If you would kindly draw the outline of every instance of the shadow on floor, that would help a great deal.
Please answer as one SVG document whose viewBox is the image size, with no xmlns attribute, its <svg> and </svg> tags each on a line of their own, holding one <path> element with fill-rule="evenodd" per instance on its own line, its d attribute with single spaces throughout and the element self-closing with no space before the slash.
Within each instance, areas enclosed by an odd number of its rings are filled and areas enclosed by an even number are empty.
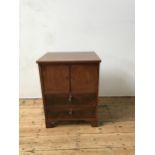
<svg viewBox="0 0 155 155">
<path fill-rule="evenodd" d="M 98 107 L 99 121 L 100 119 L 101 124 L 107 123 L 110 122 L 116 122 L 120 121 L 118 122 L 127 121 L 134 121 L 135 117 L 135 108 L 134 99 L 129 98 L 129 99 L 127 102 L 126 100 L 123 102 L 124 101 L 118 102 L 115 100 L 115 102 L 111 102 L 107 103 L 101 102 L 99 106 Z"/>
</svg>

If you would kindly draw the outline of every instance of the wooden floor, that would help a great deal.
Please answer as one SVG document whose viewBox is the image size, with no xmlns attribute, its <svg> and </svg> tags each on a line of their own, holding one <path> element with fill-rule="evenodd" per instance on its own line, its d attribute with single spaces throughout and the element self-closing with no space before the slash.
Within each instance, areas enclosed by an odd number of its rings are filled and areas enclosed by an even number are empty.
<svg viewBox="0 0 155 155">
<path fill-rule="evenodd" d="M 75 123 L 62 124 L 54 128 L 45 129 L 44 118 L 43 107 L 41 99 L 20 99 L 20 155 L 134 155 L 134 134 L 135 130 L 134 127 L 134 97 L 103 97 L 99 99 L 99 104 L 98 108 L 100 121 L 101 123 L 100 127 L 93 127 L 89 124 L 85 123 L 73 122 Z"/>
</svg>

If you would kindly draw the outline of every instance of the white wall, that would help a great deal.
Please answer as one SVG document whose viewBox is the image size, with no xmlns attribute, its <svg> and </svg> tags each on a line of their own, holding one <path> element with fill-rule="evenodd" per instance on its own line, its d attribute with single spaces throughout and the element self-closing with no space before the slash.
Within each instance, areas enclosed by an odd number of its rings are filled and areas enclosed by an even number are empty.
<svg viewBox="0 0 155 155">
<path fill-rule="evenodd" d="M 102 60 L 100 71 L 100 89 L 99 94 L 103 96 L 130 96 L 134 95 L 134 0 L 21 0 L 20 27 L 20 98 L 33 98 L 41 97 L 40 85 L 38 69 L 35 61 L 47 51 L 84 51 L 95 50 Z"/>
</svg>

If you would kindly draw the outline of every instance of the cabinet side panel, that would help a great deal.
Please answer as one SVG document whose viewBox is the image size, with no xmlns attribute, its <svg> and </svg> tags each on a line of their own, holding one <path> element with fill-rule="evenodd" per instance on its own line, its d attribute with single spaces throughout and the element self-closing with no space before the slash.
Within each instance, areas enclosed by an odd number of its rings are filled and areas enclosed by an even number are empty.
<svg viewBox="0 0 155 155">
<path fill-rule="evenodd" d="M 45 121 L 47 127 L 47 120 L 48 122 L 47 117 L 47 113 L 45 103 L 44 89 L 42 88 L 44 88 L 43 83 L 43 75 L 42 77 L 43 73 L 42 75 L 43 70 L 42 69 L 42 65 L 38 64 L 39 71 L 40 79 L 41 89 L 42 95 L 43 105 L 44 109 Z"/>
<path fill-rule="evenodd" d="M 43 78 L 43 69 L 41 64 L 38 64 L 39 74 L 40 78 L 40 82 L 41 88 L 42 98 L 44 95 L 44 88 L 43 83 L 44 85 Z"/>
</svg>

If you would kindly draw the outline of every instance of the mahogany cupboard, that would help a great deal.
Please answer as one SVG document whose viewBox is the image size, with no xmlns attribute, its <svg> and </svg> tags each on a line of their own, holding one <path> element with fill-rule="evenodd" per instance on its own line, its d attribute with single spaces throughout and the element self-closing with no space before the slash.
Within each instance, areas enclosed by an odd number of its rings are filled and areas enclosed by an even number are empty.
<svg viewBox="0 0 155 155">
<path fill-rule="evenodd" d="M 54 127 L 57 123 L 62 121 L 81 120 L 85 121 L 90 122 L 93 127 L 98 126 L 97 108 L 98 96 L 99 74 L 99 65 L 101 61 L 99 57 L 97 56 L 95 52 L 49 52 L 43 56 L 37 61 L 39 68 L 41 86 L 43 101 L 45 117 L 46 126 L 47 128 Z"/>
</svg>

